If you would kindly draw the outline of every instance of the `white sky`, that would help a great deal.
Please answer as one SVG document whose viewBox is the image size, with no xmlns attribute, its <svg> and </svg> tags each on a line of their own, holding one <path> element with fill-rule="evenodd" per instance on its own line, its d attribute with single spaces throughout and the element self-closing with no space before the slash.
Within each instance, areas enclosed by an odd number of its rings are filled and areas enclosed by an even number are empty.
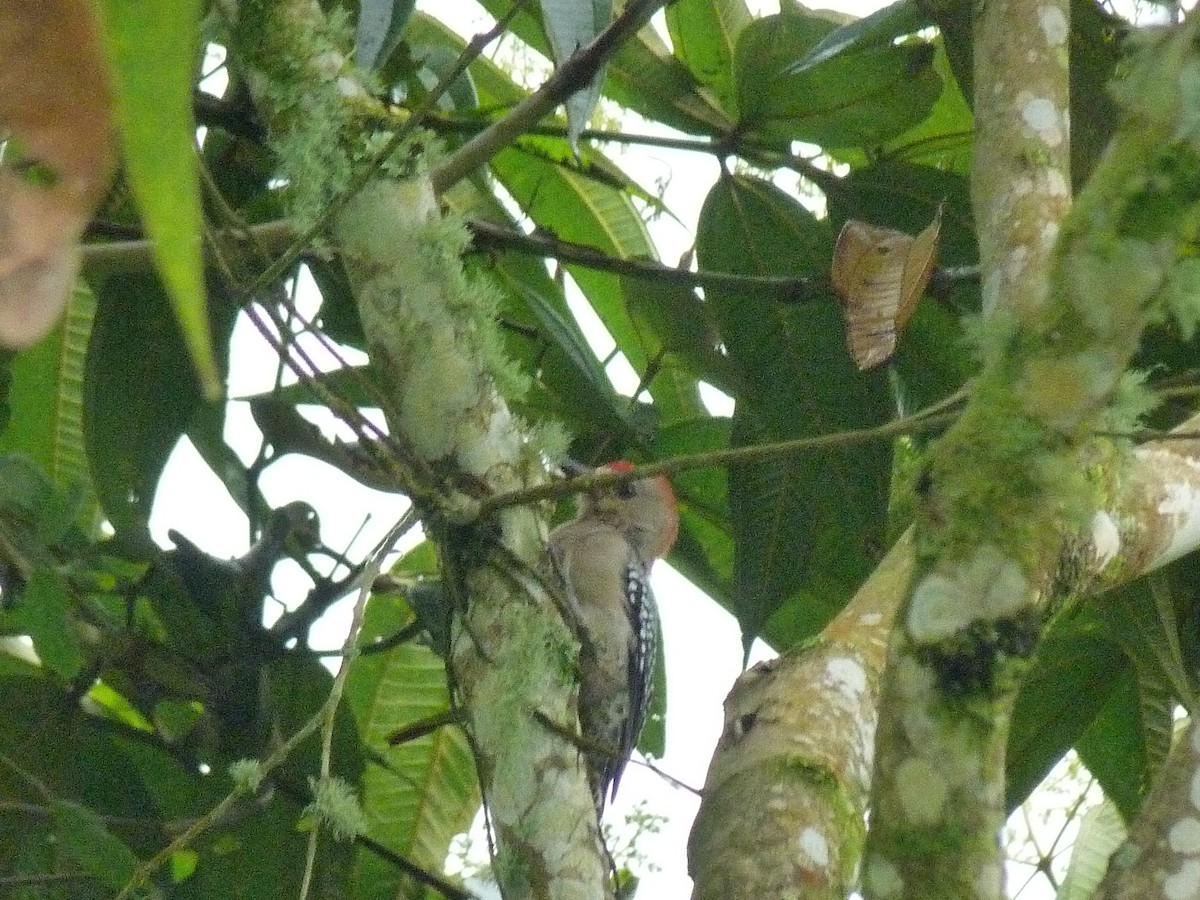
<svg viewBox="0 0 1200 900">
<path fill-rule="evenodd" d="M 657 764 L 678 779 L 700 788 L 722 724 L 722 702 L 741 667 L 740 636 L 733 618 L 664 563 L 657 564 L 653 580 L 663 622 L 669 701 L 666 756 Z M 405 501 L 369 490 L 325 466 L 300 457 L 289 457 L 269 467 L 260 484 L 273 507 L 302 498 L 320 511 L 325 544 L 360 557 L 403 512 Z M 185 440 L 175 453 L 161 483 L 151 524 L 156 539 L 167 546 L 166 529 L 176 527 L 211 554 L 232 557 L 244 553 L 248 546 L 245 519 L 217 480 Z M 675 788 L 642 766 L 630 766 L 606 821 L 618 823 L 640 802 L 669 819 L 660 834 L 643 837 L 639 849 L 659 870 L 642 872 L 642 898 L 685 900 L 692 885 L 686 873 L 686 839 L 699 801 L 686 791 Z M 664 215 L 649 226 L 662 258 L 670 263 L 691 247 L 706 186 L 717 180 L 717 163 L 712 156 L 658 148 L 609 146 L 606 150 L 645 187 L 665 181 L 664 202 L 684 225 Z M 248 396 L 271 388 L 276 372 L 259 334 L 243 321 L 234 334 L 230 396 Z M 422 0 L 417 5 L 468 36 L 485 29 L 491 21 L 472 0 Z M 233 402 L 226 437 L 247 463 L 257 452 L 259 438 L 245 403 Z M 349 600 L 332 608 L 314 632 L 321 647 L 339 647 L 349 621 Z M 608 354 L 613 342 L 584 303 L 573 306 L 601 359 Z M 294 563 L 279 566 L 274 583 L 280 596 L 300 598 L 308 585 Z M 617 388 L 627 393 L 636 388 L 637 376 L 622 358 L 608 368 Z M 822 6 L 862 15 L 886 4 L 877 0 L 833 0 Z M 627 130 L 672 134 L 658 124 L 635 121 Z M 727 414 L 732 410 L 727 398 L 712 394 L 714 413 Z M 1021 896 L 1038 898 L 1054 896 L 1044 881 Z M 778 3 L 750 3 L 762 13 L 777 11 Z M 1026 877 L 1013 869 L 1010 890 L 1020 887 Z M 760 641 L 752 659 L 773 655 Z M 335 428 L 331 415 L 318 418 L 324 427 Z M 188 511 L 174 520 L 167 517 L 179 509 Z"/>
</svg>

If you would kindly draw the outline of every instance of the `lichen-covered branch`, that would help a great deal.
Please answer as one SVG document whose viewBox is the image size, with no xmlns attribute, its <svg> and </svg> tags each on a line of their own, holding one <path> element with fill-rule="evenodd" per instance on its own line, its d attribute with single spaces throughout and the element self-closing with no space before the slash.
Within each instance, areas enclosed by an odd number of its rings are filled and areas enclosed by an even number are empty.
<svg viewBox="0 0 1200 900">
<path fill-rule="evenodd" d="M 1061 535 L 1060 503 L 1076 485 L 1061 480 L 1067 468 L 1050 475 L 1051 460 L 1064 463 L 1068 451 L 1063 435 L 1047 436 L 1020 383 L 1027 360 L 1018 336 L 1045 334 L 1038 321 L 1052 303 L 1047 282 L 1051 254 L 1069 199 L 1068 63 L 1069 3 L 1013 0 L 976 5 L 973 31 L 976 134 L 972 189 L 980 247 L 984 309 L 995 337 L 985 350 L 987 364 L 963 417 L 935 447 L 928 463 L 931 487 L 917 522 L 917 571 L 891 640 L 881 703 L 864 886 L 870 897 L 1000 898 L 1004 862 L 995 837 L 1004 819 L 1004 750 L 1016 687 L 1040 633 L 1039 590 L 1055 566 Z"/>
<path fill-rule="evenodd" d="M 694 881 L 693 900 L 754 900 L 765 897 L 799 896 L 840 900 L 850 894 L 862 854 L 880 680 L 887 640 L 899 598 L 905 594 L 912 566 L 911 532 L 899 541 L 864 586 L 811 646 L 751 669 L 741 677 L 725 702 L 725 726 L 706 779 L 702 802 L 689 842 L 689 871 Z"/>
<path fill-rule="evenodd" d="M 695 881 L 694 899 L 784 896 L 790 891 L 814 898 L 848 896 L 861 857 L 879 694 L 887 641 L 913 571 L 914 550 L 911 532 L 899 541 L 855 597 L 814 642 L 742 676 L 726 701 L 725 729 L 706 778 L 704 796 L 690 842 L 690 871 Z M 1055 581 L 1064 593 L 1101 594 L 1200 547 L 1200 440 L 1169 439 L 1145 444 L 1126 454 L 1115 454 L 1103 468 L 1105 503 L 1093 509 L 1073 546 L 1071 573 L 1057 573 Z M 1178 426 L 1181 433 L 1200 431 L 1200 415 Z"/>
<path fill-rule="evenodd" d="M 1023 204 L 1038 169 L 1066 173 L 1065 104 L 1005 126 L 1012 134 L 994 133 L 1011 151 L 992 155 L 988 172 L 977 176 L 975 197 L 984 257 L 983 279 L 992 315 L 984 335 L 985 368 L 962 418 L 930 452 L 928 482 L 917 524 L 916 575 L 892 636 L 881 702 L 865 885 L 871 897 L 1000 898 L 1004 858 L 995 838 L 1004 816 L 1004 753 L 1016 691 L 1041 634 L 1044 606 L 1065 534 L 1087 527 L 1099 496 L 1098 486 L 1084 477 L 1078 452 L 1113 397 L 1151 311 L 1160 305 L 1200 219 L 1195 121 L 1184 102 L 1194 61 L 1194 25 L 1143 47 L 1133 63 L 1124 91 L 1153 101 L 1126 102 L 1118 135 L 1067 218 L 1060 223 L 1061 204 Z M 1014 2 L 982 4 L 975 25 L 976 93 L 982 98 L 1020 76 L 1027 110 L 1066 96 L 1065 29 L 1054 24 L 1068 7 Z M 1029 62 L 1038 53 L 1049 56 L 1045 66 Z M 977 118 L 989 115 L 987 104 L 976 103 Z M 1057 233 L 1052 253 L 1043 244 Z"/>
<path fill-rule="evenodd" d="M 524 488 L 544 478 L 541 457 L 558 452 L 545 435 L 512 416 L 505 398 L 520 393 L 521 379 L 502 356 L 495 318 L 495 296 L 485 285 L 465 277 L 460 257 L 469 237 L 461 223 L 443 216 L 422 165 L 422 146 L 399 150 L 348 203 L 343 195 L 391 138 L 354 113 L 363 96 L 343 49 L 350 44 L 344 24 L 325 17 L 314 0 L 251 1 L 238 7 L 234 39 L 254 68 L 251 83 L 289 182 L 291 212 L 298 231 L 312 225 L 335 196 L 341 207 L 326 236 L 341 255 L 355 291 L 371 357 L 392 401 L 386 407 L 390 435 L 403 450 L 425 528 L 440 548 L 447 596 L 455 600 L 456 630 L 449 664 L 467 724 L 498 844 L 497 875 L 505 898 L 604 898 L 612 895 L 596 814 L 577 748 L 540 722 L 548 718 L 567 732 L 575 730 L 575 643 L 537 574 L 544 550 L 545 526 L 539 507 L 508 508 L 476 522 L 479 496 Z"/>
<path fill-rule="evenodd" d="M 1069 3 L 1033 0 L 975 3 L 974 34 L 975 127 L 971 189 L 983 278 L 982 293 L 985 315 L 998 310 L 1019 313 L 1036 311 L 1045 301 L 1045 275 L 1061 221 L 1071 202 L 1068 71 Z"/>
</svg>

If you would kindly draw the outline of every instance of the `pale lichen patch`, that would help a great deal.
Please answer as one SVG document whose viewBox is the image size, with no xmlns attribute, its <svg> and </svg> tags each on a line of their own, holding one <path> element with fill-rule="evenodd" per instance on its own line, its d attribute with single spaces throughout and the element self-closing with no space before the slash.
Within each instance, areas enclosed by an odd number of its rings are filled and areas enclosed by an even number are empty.
<svg viewBox="0 0 1200 900">
<path fill-rule="evenodd" d="M 1044 6 L 1039 13 L 1039 22 L 1047 44 L 1052 47 L 1057 47 L 1066 43 L 1069 30 L 1067 19 L 1062 10 L 1056 6 Z"/>
<path fill-rule="evenodd" d="M 976 875 L 975 881 L 976 897 L 996 897 L 1002 895 L 1002 881 L 1001 868 L 996 865 L 988 865 L 980 868 Z"/>
<path fill-rule="evenodd" d="M 932 642 L 947 638 L 979 619 L 995 620 L 1017 613 L 1028 600 L 1029 585 L 1018 563 L 1004 554 L 997 546 L 987 544 L 977 548 L 970 560 L 955 567 L 954 577 L 936 573 L 927 576 L 915 590 L 908 617 L 910 635 L 918 642 Z"/>
<path fill-rule="evenodd" d="M 826 682 L 834 687 L 851 702 L 856 702 L 867 688 L 867 673 L 856 660 L 846 657 L 836 657 L 829 660 L 825 666 L 824 675 Z"/>
<path fill-rule="evenodd" d="M 1194 860 L 1185 860 L 1179 871 L 1166 877 L 1163 882 L 1163 895 L 1166 900 L 1192 900 L 1200 895 L 1200 861 Z"/>
<path fill-rule="evenodd" d="M 1064 140 L 1063 118 L 1055 104 L 1046 97 L 1023 96 L 1018 98 L 1022 121 L 1049 147 L 1058 147 Z"/>
<path fill-rule="evenodd" d="M 799 849 L 803 859 L 809 863 L 809 868 L 825 868 L 829 862 L 829 846 L 825 837 L 816 829 L 811 826 L 803 829 L 798 839 Z"/>
<path fill-rule="evenodd" d="M 1049 196 L 1070 197 L 1070 187 L 1068 178 L 1063 171 L 1057 168 L 1049 168 L 1044 172 L 1045 192 Z M 1045 224 L 1043 230 L 1043 238 L 1049 229 L 1056 238 L 1059 228 L 1059 224 L 1056 220 Z"/>
<path fill-rule="evenodd" d="M 1093 517 L 1091 525 L 1091 539 L 1096 562 L 1097 570 L 1102 570 L 1120 551 L 1121 542 L 1119 530 L 1115 522 L 1107 512 L 1098 510 Z"/>
<path fill-rule="evenodd" d="M 1195 855 L 1200 852 L 1200 821 L 1192 817 L 1186 817 L 1175 822 L 1170 828 L 1168 834 L 1168 839 L 1171 849 L 1177 853 L 1188 855 Z"/>
<path fill-rule="evenodd" d="M 908 617 L 908 629 L 913 639 L 919 642 L 931 642 L 948 637 L 970 624 L 973 618 L 973 612 L 962 597 L 962 592 L 954 581 L 946 576 L 934 573 L 925 577 L 915 590 Z"/>
</svg>

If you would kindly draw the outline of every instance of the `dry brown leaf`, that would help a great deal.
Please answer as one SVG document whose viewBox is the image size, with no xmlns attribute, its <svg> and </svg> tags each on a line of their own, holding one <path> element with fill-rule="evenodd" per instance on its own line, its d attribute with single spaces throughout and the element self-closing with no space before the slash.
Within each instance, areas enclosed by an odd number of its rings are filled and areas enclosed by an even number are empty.
<svg viewBox="0 0 1200 900">
<path fill-rule="evenodd" d="M 889 360 L 896 350 L 898 337 L 913 315 L 918 301 L 929 281 L 936 261 L 941 215 L 940 207 L 934 219 L 916 238 L 897 230 L 875 226 L 856 220 L 848 220 L 839 234 L 831 271 L 833 285 L 842 301 L 849 352 L 861 372 Z"/>
<path fill-rule="evenodd" d="M 90 0 L 1 0 L 0 5 L 0 135 L 9 138 L 0 170 L 0 344 L 25 347 L 49 331 L 62 311 L 78 267 L 78 240 L 109 182 L 116 162 L 109 122 L 109 98 L 104 61 Z"/>
</svg>

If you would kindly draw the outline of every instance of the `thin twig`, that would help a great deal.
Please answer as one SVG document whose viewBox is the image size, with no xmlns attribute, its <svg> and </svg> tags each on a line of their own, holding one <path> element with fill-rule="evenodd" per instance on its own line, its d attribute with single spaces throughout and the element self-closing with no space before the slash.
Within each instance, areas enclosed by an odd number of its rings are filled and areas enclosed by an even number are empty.
<svg viewBox="0 0 1200 900">
<path fill-rule="evenodd" d="M 617 257 L 586 245 L 564 240 L 541 232 L 527 234 L 484 220 L 473 220 L 467 223 L 476 247 L 506 249 L 555 259 L 561 262 L 581 265 L 592 269 L 651 279 L 662 282 L 741 291 L 769 292 L 773 299 L 790 302 L 805 302 L 829 295 L 832 289 L 828 276 L 815 277 L 793 276 L 752 276 L 706 270 L 696 271 L 672 267 L 653 260 Z"/>
<path fill-rule="evenodd" d="M 27 770 L 6 754 L 0 754 L 0 762 L 30 785 L 45 803 L 53 803 L 55 798 L 53 793 L 44 782 Z"/>
<path fill-rule="evenodd" d="M 438 875 L 416 865 L 404 857 L 377 841 L 365 835 L 361 835 L 356 838 L 356 842 L 417 880 L 437 891 L 450 900 L 478 900 L 476 895 Z"/>
<path fill-rule="evenodd" d="M 148 883 L 150 877 L 176 853 L 190 846 L 206 831 L 222 820 L 239 800 L 244 791 L 244 787 L 238 786 L 149 859 L 141 864 L 114 900 L 128 900 L 136 890 Z M 332 690 L 320 709 L 286 741 L 260 762 L 260 773 L 264 777 L 284 763 L 295 749 L 322 726 L 325 720 L 327 706 L 337 703 Z M 351 626 L 351 641 L 356 635 L 361 622 L 363 595 L 360 595 Z M 416 521 L 415 517 L 407 516 L 390 532 L 388 538 L 393 541 L 399 538 L 401 526 L 407 528 Z M 369 588 L 364 588 L 364 595 L 369 593 Z M 345 664 L 339 675 L 346 670 Z"/>
<path fill-rule="evenodd" d="M 466 223 L 476 249 L 499 249 L 555 259 L 564 263 L 669 283 L 770 295 L 770 299 L 791 303 L 807 302 L 830 294 L 832 289 L 827 273 L 816 276 L 756 276 L 706 270 L 693 271 L 669 266 L 655 260 L 619 257 L 591 246 L 566 240 L 541 232 L 528 234 L 482 219 L 470 219 Z M 153 265 L 152 242 L 139 239 L 113 242 L 85 244 L 82 249 L 85 270 L 99 272 L 119 268 L 139 268 Z M 230 237 L 250 241 L 266 253 L 286 247 L 295 234 L 288 222 L 280 220 L 249 226 L 244 237 L 240 232 L 218 231 L 213 234 L 218 238 Z M 939 283 L 978 278 L 978 266 L 935 268 L 934 277 Z"/>
<path fill-rule="evenodd" d="M 644 758 L 634 758 L 630 761 L 635 764 L 643 766 L 667 782 L 674 787 L 689 792 L 698 797 L 703 797 L 703 791 L 691 785 L 670 774 L 648 759 Z"/>
<path fill-rule="evenodd" d="M 481 517 L 509 507 L 562 498 L 587 491 L 654 476 L 784 456 L 800 452 L 848 446 L 922 432 L 949 424 L 956 418 L 956 413 L 945 411 L 965 398 L 965 389 L 915 414 L 874 427 L 675 457 L 636 467 L 628 472 L 597 471 L 580 476 L 490 496 L 481 501 L 477 510 Z"/>
<path fill-rule="evenodd" d="M 418 521 L 414 509 L 410 508 L 388 532 L 363 567 L 361 588 L 354 608 L 348 634 L 343 645 L 343 661 L 335 677 L 329 695 L 320 710 L 323 718 L 321 733 L 320 781 L 324 783 L 329 779 L 331 772 L 332 747 L 337 711 L 343 693 L 351 662 L 357 651 L 357 643 L 373 581 L 380 573 L 385 558 L 394 546 Z M 321 823 L 317 818 L 309 834 L 304 872 L 298 900 L 306 900 L 315 868 L 315 861 Z"/>
</svg>

